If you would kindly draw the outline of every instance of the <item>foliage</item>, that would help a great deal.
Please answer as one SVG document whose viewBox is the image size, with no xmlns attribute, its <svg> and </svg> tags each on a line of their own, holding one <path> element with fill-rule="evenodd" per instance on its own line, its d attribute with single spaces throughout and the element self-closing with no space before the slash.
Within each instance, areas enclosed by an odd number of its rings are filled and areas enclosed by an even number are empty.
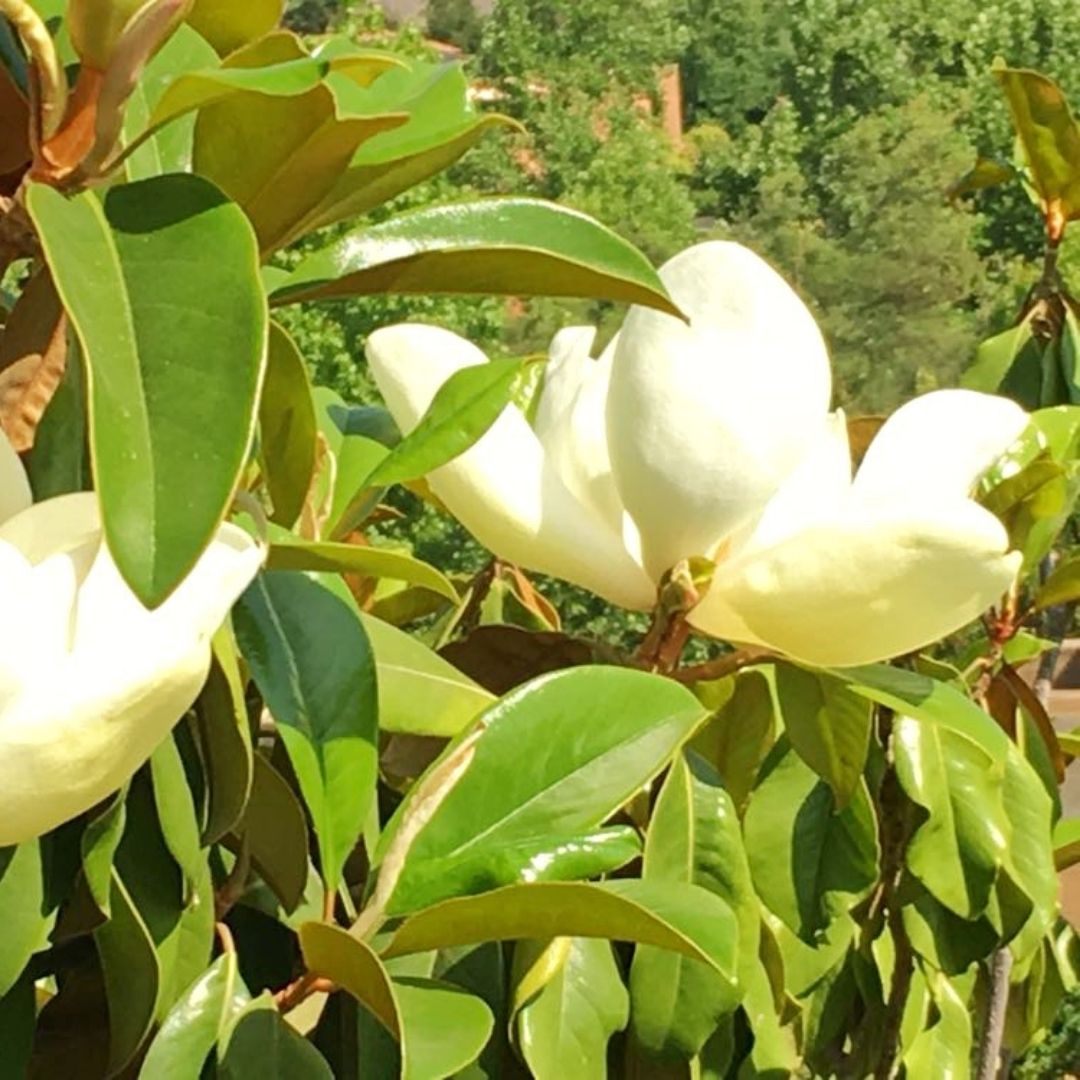
<svg viewBox="0 0 1080 1080">
<path fill-rule="evenodd" d="M 425 16 L 428 33 L 434 38 L 451 43 L 468 52 L 475 52 L 480 45 L 482 33 L 482 22 L 471 0 L 428 0 Z"/>
</svg>

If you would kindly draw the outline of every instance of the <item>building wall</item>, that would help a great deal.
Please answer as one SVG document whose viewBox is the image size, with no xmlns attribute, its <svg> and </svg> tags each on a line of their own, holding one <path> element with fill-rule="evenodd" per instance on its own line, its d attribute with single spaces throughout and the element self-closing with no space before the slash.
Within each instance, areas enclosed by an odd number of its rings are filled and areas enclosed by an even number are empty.
<svg viewBox="0 0 1080 1080">
<path fill-rule="evenodd" d="M 422 16 L 427 0 L 382 0 L 382 6 L 393 19 L 397 20 L 411 18 L 417 18 Z M 490 12 L 496 0 L 474 0 L 477 9 L 486 14 Z"/>
</svg>

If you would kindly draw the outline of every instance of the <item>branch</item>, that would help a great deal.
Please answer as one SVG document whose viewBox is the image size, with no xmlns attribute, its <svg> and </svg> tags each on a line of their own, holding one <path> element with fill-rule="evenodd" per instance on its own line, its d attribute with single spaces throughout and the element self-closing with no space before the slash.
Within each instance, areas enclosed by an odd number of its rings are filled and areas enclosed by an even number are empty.
<svg viewBox="0 0 1080 1080">
<path fill-rule="evenodd" d="M 702 664 L 685 666 L 674 670 L 670 675 L 676 680 L 685 684 L 708 681 L 714 681 L 735 673 L 747 667 L 768 662 L 777 658 L 777 654 L 766 648 L 747 647 Z"/>
</svg>

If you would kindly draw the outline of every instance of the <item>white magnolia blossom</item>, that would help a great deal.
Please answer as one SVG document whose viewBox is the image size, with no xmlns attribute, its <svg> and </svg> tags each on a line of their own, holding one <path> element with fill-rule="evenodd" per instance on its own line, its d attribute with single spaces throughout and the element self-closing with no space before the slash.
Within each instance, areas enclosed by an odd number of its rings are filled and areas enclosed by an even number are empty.
<svg viewBox="0 0 1080 1080">
<path fill-rule="evenodd" d="M 146 610 L 122 580 L 103 540 L 96 498 L 92 493 L 69 495 L 32 505 L 26 474 L 5 436 L 0 430 L 0 587 L 4 616 L 0 623 L 0 847 L 35 838 L 92 807 L 122 786 L 149 757 L 193 703 L 208 676 L 212 638 L 234 602 L 259 570 L 264 552 L 242 529 L 226 524 L 176 591 L 155 611 Z"/>
<path fill-rule="evenodd" d="M 682 559 L 705 555 L 717 564 L 711 587 L 689 617 L 695 628 L 730 641 L 765 646 L 813 664 L 848 666 L 906 653 L 954 631 L 988 608 L 1010 586 L 1021 562 L 1000 522 L 969 497 L 981 473 L 1016 439 L 1028 421 L 1023 409 L 1001 398 L 959 390 L 933 392 L 904 405 L 882 427 L 854 479 L 844 416 L 829 412 L 832 379 L 825 345 L 811 314 L 782 278 L 754 253 L 734 243 L 706 243 L 677 255 L 660 274 L 690 324 L 651 309 L 633 307 L 618 336 L 597 360 L 590 356 L 595 330 L 575 327 L 556 335 L 534 426 L 512 405 L 471 449 L 428 477 L 433 491 L 482 544 L 504 559 L 577 583 L 626 608 L 651 608 L 659 580 Z M 487 361 L 474 345 L 442 329 L 401 324 L 375 332 L 368 341 L 369 364 L 391 412 L 406 433 L 416 425 L 445 379 L 462 368 Z"/>
</svg>

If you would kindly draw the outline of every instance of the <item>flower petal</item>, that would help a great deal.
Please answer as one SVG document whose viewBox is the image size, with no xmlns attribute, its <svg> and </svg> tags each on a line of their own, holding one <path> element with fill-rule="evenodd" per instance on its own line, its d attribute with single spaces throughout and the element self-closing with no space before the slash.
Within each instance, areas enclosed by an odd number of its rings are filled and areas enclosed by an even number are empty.
<svg viewBox="0 0 1080 1080">
<path fill-rule="evenodd" d="M 857 497 L 872 499 L 911 495 L 923 498 L 967 496 L 979 477 L 1024 430 L 1029 418 L 1022 408 L 1008 399 L 967 390 L 951 389 L 928 393 L 905 404 L 890 417 L 872 441 L 855 478 L 854 491 Z"/>
<path fill-rule="evenodd" d="M 0 430 L 0 524 L 31 505 L 32 495 L 27 475 L 18 456 L 1 427 Z"/>
<path fill-rule="evenodd" d="M 534 426 L 548 461 L 553 465 L 572 494 L 589 507 L 616 533 L 622 530 L 625 511 L 613 479 L 607 444 L 605 412 L 614 354 L 609 348 L 600 359 L 593 359 L 589 353 L 597 332 L 591 328 L 570 328 L 560 332 L 553 340 L 542 394 Z"/>
<path fill-rule="evenodd" d="M 482 438 L 460 457 L 432 473 L 428 480 L 434 492 L 478 541 L 502 559 L 579 584 L 624 607 L 651 607 L 655 594 L 652 583 L 623 547 L 621 537 L 569 491 L 519 409 L 510 405 Z M 394 418 L 405 433 L 415 427 L 440 386 L 452 374 L 463 367 L 486 362 L 484 354 L 466 340 L 439 328 L 417 325 L 401 325 L 377 331 L 368 339 L 367 353 L 372 373 Z"/>
<path fill-rule="evenodd" d="M 707 243 L 682 252 L 660 271 L 672 296 L 691 319 L 688 326 L 672 316 L 633 307 L 620 333 L 607 408 L 607 431 L 615 479 L 623 501 L 641 531 L 646 567 L 656 576 L 689 555 L 706 555 L 757 515 L 816 439 L 830 402 L 831 380 L 827 351 L 813 317 L 792 289 L 765 261 L 736 243 Z"/>
<path fill-rule="evenodd" d="M 78 546 L 55 527 L 66 515 L 78 532 L 86 526 L 86 500 L 77 497 L 41 503 L 20 518 L 40 512 L 39 523 L 21 521 L 6 531 L 26 537 L 34 546 L 34 559 L 26 560 L 9 541 L 0 544 L 0 573 L 22 582 L 21 601 L 31 603 L 38 619 L 27 628 L 49 635 L 55 647 L 25 665 L 0 663 L 0 845 L 15 844 L 42 834 L 95 805 L 121 786 L 145 761 L 192 704 L 204 684 L 210 661 L 210 640 L 231 606 L 255 575 L 262 560 L 262 548 L 242 530 L 225 524 L 190 574 L 165 604 L 153 611 L 146 611 L 124 583 L 98 533 Z M 44 540 L 50 535 L 57 551 L 46 552 Z"/>
<path fill-rule="evenodd" d="M 1008 589 L 1021 563 L 1020 553 L 1006 553 L 1008 537 L 997 519 L 968 499 L 918 505 L 917 513 L 894 503 L 869 506 L 852 501 L 845 512 L 769 548 L 720 566 L 706 597 L 690 615 L 691 624 L 714 636 L 769 646 L 796 659 L 817 665 L 848 666 L 881 660 L 913 651 L 962 627 L 987 609 Z"/>
<path fill-rule="evenodd" d="M 61 496 L 38 503 L 0 524 L 0 542 L 11 544 L 33 565 L 53 556 L 82 548 L 91 542 L 95 550 L 101 534 L 101 522 L 97 497 L 92 491 Z"/>
</svg>

